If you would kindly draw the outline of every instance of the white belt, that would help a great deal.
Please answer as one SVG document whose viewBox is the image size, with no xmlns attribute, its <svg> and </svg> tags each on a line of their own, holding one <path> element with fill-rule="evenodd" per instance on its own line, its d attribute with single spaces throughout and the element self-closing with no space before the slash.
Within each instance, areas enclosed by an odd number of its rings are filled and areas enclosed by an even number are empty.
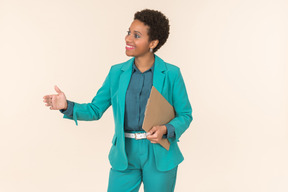
<svg viewBox="0 0 288 192">
<path fill-rule="evenodd" d="M 146 139 L 146 136 L 150 134 L 144 133 L 125 133 L 125 137 L 130 138 L 135 138 L 136 140 L 141 139 Z"/>
</svg>

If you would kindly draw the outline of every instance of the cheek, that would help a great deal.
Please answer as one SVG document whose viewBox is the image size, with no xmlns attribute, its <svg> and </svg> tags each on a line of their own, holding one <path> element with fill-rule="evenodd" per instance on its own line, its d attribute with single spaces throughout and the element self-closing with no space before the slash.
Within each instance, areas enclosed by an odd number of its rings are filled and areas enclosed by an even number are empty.
<svg viewBox="0 0 288 192">
<path fill-rule="evenodd" d="M 144 50 L 145 48 L 145 50 L 148 49 L 149 45 L 146 41 L 139 41 L 139 43 L 138 41 L 136 45 L 140 48 Z"/>
</svg>

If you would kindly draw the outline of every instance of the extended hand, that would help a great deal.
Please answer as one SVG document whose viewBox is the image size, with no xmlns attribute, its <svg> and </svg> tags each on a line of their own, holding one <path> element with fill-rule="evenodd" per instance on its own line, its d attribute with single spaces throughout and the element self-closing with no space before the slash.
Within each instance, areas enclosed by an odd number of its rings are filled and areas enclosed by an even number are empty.
<svg viewBox="0 0 288 192">
<path fill-rule="evenodd" d="M 147 139 L 151 141 L 151 143 L 159 143 L 162 138 L 164 134 L 167 134 L 167 129 L 165 125 L 161 125 L 163 126 L 155 126 L 147 133 L 150 135 L 147 135 Z"/>
<path fill-rule="evenodd" d="M 58 94 L 51 95 L 47 95 L 42 98 L 44 99 L 43 102 L 44 102 L 46 106 L 50 106 L 50 110 L 54 110 L 67 109 L 67 102 L 65 94 L 55 85 L 55 90 Z"/>
</svg>

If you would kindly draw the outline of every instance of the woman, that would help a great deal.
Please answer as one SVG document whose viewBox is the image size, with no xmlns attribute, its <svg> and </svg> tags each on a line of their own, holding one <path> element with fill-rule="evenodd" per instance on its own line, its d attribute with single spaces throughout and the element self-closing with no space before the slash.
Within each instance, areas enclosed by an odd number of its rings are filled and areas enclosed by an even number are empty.
<svg viewBox="0 0 288 192">
<path fill-rule="evenodd" d="M 66 100 L 65 94 L 55 85 L 55 89 L 58 95 L 48 95 L 44 96 L 44 101 L 51 110 L 59 110 L 64 114 L 64 118 L 73 119 L 77 125 L 77 120 L 83 120 L 87 121 L 100 119 L 109 106 L 112 105 L 115 124 L 115 133 L 112 140 L 112 146 L 109 153 L 109 160 L 111 165 L 108 188 L 108 192 L 125 192 L 138 191 L 141 183 L 143 181 L 145 191 L 150 192 L 166 192 L 174 191 L 178 165 L 184 159 L 177 143 L 180 137 L 189 126 L 192 120 L 192 111 L 182 76 L 178 67 L 167 63 L 154 54 L 166 41 L 169 35 L 169 21 L 161 12 L 147 9 L 136 13 L 125 39 L 126 43 L 126 55 L 133 58 L 123 63 L 112 66 L 102 86 L 98 91 L 91 103 L 81 104 Z M 151 90 L 152 85 L 163 95 L 174 108 L 177 116 L 167 124 L 154 127 L 146 134 L 142 127 L 144 116 L 145 107 Z M 159 140 L 164 137 L 170 141 L 170 147 L 168 151 L 160 145 Z"/>
</svg>

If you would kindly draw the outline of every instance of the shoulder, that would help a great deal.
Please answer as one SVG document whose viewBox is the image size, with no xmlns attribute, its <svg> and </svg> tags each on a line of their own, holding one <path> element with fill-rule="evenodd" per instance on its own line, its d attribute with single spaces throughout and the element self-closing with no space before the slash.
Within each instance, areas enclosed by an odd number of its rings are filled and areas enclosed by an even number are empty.
<svg viewBox="0 0 288 192">
<path fill-rule="evenodd" d="M 175 83 L 181 76 L 180 68 L 177 66 L 173 64 L 167 63 L 166 64 L 166 72 L 165 70 L 166 77 L 169 82 L 173 82 Z"/>
<path fill-rule="evenodd" d="M 120 70 L 122 67 L 126 62 L 122 62 L 122 63 L 115 64 L 111 66 L 111 69 L 114 70 Z"/>
<path fill-rule="evenodd" d="M 124 62 L 113 65 L 112 65 L 110 70 L 111 72 L 115 72 L 123 70 L 127 70 L 131 65 L 132 67 L 131 63 L 132 64 L 134 60 L 134 58 L 132 58 Z"/>
<path fill-rule="evenodd" d="M 166 71 L 165 72 L 167 76 L 168 74 L 168 77 L 175 79 L 181 75 L 180 69 L 179 67 L 175 65 L 170 63 L 164 62 L 166 67 Z"/>
<path fill-rule="evenodd" d="M 178 73 L 180 70 L 181 69 L 177 66 L 176 65 L 165 62 L 167 68 L 167 72 L 168 71 L 172 73 Z"/>
<path fill-rule="evenodd" d="M 179 74 L 180 70 L 180 68 L 179 67 L 175 65 L 165 61 L 159 57 L 160 56 L 155 55 L 156 62 L 159 66 L 159 68 L 162 72 L 164 70 L 166 74 L 172 75 L 176 75 Z"/>
<path fill-rule="evenodd" d="M 121 70 L 122 67 L 125 62 L 121 63 L 112 65 L 110 71 L 117 71 Z"/>
</svg>

